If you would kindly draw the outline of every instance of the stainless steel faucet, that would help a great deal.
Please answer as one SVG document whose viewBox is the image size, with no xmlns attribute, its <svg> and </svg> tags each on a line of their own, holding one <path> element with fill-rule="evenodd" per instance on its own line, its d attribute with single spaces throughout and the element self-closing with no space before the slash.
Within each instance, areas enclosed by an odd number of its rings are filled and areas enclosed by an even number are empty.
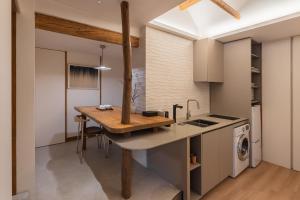
<svg viewBox="0 0 300 200">
<path fill-rule="evenodd" d="M 193 101 L 197 103 L 197 107 L 199 111 L 200 107 L 200 105 L 198 100 L 194 99 L 188 99 L 187 102 L 187 108 L 186 119 L 188 120 L 191 116 L 191 111 L 189 109 L 189 103 Z"/>
</svg>

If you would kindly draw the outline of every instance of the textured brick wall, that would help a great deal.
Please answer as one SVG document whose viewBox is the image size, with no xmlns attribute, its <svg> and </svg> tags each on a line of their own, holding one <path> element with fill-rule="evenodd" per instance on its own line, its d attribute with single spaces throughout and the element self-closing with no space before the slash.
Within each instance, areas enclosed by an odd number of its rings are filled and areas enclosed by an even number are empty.
<svg viewBox="0 0 300 200">
<path fill-rule="evenodd" d="M 209 83 L 195 83 L 193 80 L 193 42 L 189 40 L 170 34 L 148 27 L 146 29 L 146 74 L 145 72 L 146 80 L 146 92 L 145 90 L 146 106 L 146 110 L 165 110 L 170 112 L 170 117 L 172 114 L 172 105 L 177 103 L 184 106 L 184 108 L 178 112 L 177 117 L 184 117 L 186 112 L 186 101 L 190 98 L 196 99 L 200 101 L 200 110 L 197 109 L 194 103 L 191 104 L 192 115 L 209 112 Z"/>
</svg>

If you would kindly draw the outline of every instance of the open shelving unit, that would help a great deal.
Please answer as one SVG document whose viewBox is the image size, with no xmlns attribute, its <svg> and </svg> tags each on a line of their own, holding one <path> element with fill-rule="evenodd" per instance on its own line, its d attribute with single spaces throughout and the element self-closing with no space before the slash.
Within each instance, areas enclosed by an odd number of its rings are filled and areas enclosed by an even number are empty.
<svg viewBox="0 0 300 200">
<path fill-rule="evenodd" d="M 190 163 L 190 171 L 191 171 L 198 168 L 199 167 L 201 167 L 201 164 L 197 162 L 198 163 L 194 164 Z"/>
<path fill-rule="evenodd" d="M 199 200 L 202 196 L 196 192 L 192 190 L 191 189 L 190 196 L 190 200 Z"/>
<path fill-rule="evenodd" d="M 251 45 L 251 84 L 251 95 L 252 93 L 251 103 L 252 105 L 256 105 L 261 104 L 261 80 L 261 56 L 262 58 L 261 44 L 256 42 L 252 40 Z"/>
<path fill-rule="evenodd" d="M 200 134 L 199 136 L 197 136 L 190 138 L 190 154 L 192 154 L 196 155 L 197 161 L 196 159 L 196 164 L 192 164 L 191 161 L 189 162 L 190 174 L 190 199 L 193 200 L 199 200 L 201 197 L 201 180 L 202 182 L 201 175 L 201 159 L 202 161 L 201 154 L 201 150 L 202 142 L 201 144 L 202 139 Z"/>
</svg>

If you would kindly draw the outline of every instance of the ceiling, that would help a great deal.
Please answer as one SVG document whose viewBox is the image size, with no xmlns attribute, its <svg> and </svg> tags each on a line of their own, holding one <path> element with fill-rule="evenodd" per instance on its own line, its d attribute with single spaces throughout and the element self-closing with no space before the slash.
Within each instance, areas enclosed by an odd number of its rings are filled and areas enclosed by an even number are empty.
<svg viewBox="0 0 300 200">
<path fill-rule="evenodd" d="M 97 3 L 97 0 L 36 0 L 36 11 L 42 13 L 77 21 L 80 22 L 85 23 L 103 28 L 106 28 L 115 31 L 121 32 L 121 17 L 120 0 L 101 0 L 100 4 Z M 139 28 L 146 25 L 148 22 L 164 13 L 182 3 L 185 0 L 129 0 L 130 18 L 130 22 L 132 29 L 132 34 L 139 36 Z"/>
<path fill-rule="evenodd" d="M 176 7 L 155 19 L 150 23 L 158 24 L 176 29 L 181 32 L 185 32 L 196 37 L 215 37 L 217 38 L 225 34 L 229 35 L 234 33 L 238 30 L 246 31 L 248 28 L 252 28 L 256 25 L 264 25 L 263 23 L 274 21 L 276 19 L 291 15 L 300 12 L 300 4 L 299 0 L 223 0 L 241 13 L 241 17 L 240 21 L 234 18 L 209 0 L 201 0 L 200 2 L 189 8 L 185 11 L 180 11 L 178 7 Z"/>
<path fill-rule="evenodd" d="M 300 35 L 300 16 L 298 15 L 293 15 L 281 19 L 273 21 L 271 22 L 272 23 L 255 26 L 250 29 L 246 30 L 240 30 L 236 32 L 228 34 L 225 34 L 215 38 L 216 39 L 224 43 L 237 40 L 244 38 L 250 38 L 250 37 L 254 40 L 258 42 L 266 42 L 295 36 Z"/>
<path fill-rule="evenodd" d="M 68 51 L 80 52 L 82 53 L 89 54 L 100 55 L 100 44 L 102 44 L 106 45 L 106 50 L 105 48 L 104 54 L 106 57 L 121 58 L 122 58 L 122 46 L 119 45 L 106 43 L 88 39 L 72 36 L 64 34 L 47 31 L 38 29 L 36 29 L 36 33 L 35 37 L 36 43 L 36 47 L 51 49 L 57 50 Z"/>
</svg>

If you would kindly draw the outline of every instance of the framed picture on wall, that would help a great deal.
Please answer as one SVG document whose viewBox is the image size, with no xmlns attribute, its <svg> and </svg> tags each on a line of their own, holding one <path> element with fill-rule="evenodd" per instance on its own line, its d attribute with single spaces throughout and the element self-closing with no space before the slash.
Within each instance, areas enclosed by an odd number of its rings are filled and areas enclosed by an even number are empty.
<svg viewBox="0 0 300 200">
<path fill-rule="evenodd" d="M 68 88 L 71 89 L 86 89 L 95 90 L 99 89 L 99 70 L 92 66 L 85 66 L 73 64 L 69 64 L 68 67 Z"/>
</svg>

